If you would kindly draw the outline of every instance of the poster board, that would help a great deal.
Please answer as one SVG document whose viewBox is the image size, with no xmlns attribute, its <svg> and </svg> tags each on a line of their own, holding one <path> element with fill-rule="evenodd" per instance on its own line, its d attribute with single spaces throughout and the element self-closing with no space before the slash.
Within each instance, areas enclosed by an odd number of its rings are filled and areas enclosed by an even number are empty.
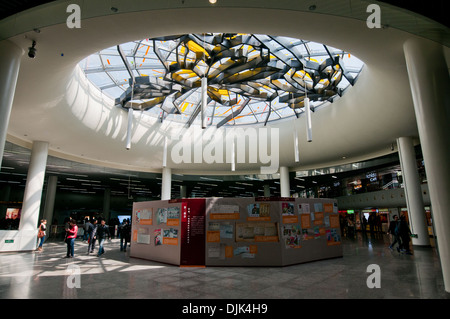
<svg viewBox="0 0 450 319">
<path fill-rule="evenodd" d="M 257 200 L 250 198 L 209 198 L 206 202 L 206 246 L 205 257 L 206 265 L 217 266 L 258 266 L 262 265 L 271 266 L 281 266 L 281 252 L 279 248 L 280 244 L 279 221 L 277 203 L 272 201 Z"/>
<path fill-rule="evenodd" d="M 343 256 L 342 250 L 337 205 L 337 201 L 332 199 L 269 198 L 215 198 L 207 200 L 206 213 L 206 265 L 223 266 L 280 266 Z M 219 217 L 216 212 L 222 212 Z"/>
<path fill-rule="evenodd" d="M 155 201 L 134 203 L 131 248 L 130 256 L 178 265 L 235 266 L 281 266 L 323 259 L 339 257 L 343 256 L 337 201 L 332 199 L 269 198 L 197 198 L 166 201 Z"/>
<path fill-rule="evenodd" d="M 283 265 L 287 265 L 337 257 L 342 257 L 343 253 L 341 242 L 341 236 L 337 201 L 333 199 L 313 199 L 295 198 L 294 214 L 298 216 L 298 223 L 281 223 L 285 234 L 284 241 L 284 250 L 282 246 L 282 260 Z"/>
<path fill-rule="evenodd" d="M 132 217 L 132 229 L 130 257 L 135 257 L 173 264 L 180 264 L 181 238 L 181 202 L 173 202 L 167 201 L 134 202 L 133 206 Z"/>
</svg>

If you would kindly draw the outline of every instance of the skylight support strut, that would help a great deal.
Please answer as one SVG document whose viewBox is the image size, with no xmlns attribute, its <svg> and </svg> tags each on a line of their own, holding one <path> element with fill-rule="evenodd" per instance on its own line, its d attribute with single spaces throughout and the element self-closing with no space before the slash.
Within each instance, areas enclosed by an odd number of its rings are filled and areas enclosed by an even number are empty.
<svg viewBox="0 0 450 319">
<path fill-rule="evenodd" d="M 120 46 L 121 45 L 117 45 L 117 49 L 122 60 L 132 80 L 133 85 L 135 82 L 135 78 L 130 65 L 123 51 Z"/>
<path fill-rule="evenodd" d="M 219 128 L 230 121 L 234 119 L 240 114 L 250 101 L 250 99 L 246 99 L 244 103 L 239 107 L 239 109 L 235 112 L 234 113 L 232 109 L 232 114 L 231 114 L 217 124 L 217 128 Z M 231 108 L 233 107 L 232 105 Z"/>
<path fill-rule="evenodd" d="M 271 102 L 270 100 L 269 105 L 269 110 L 266 118 L 264 124 L 265 127 L 268 121 L 272 111 Z"/>
<path fill-rule="evenodd" d="M 207 90 L 207 77 L 205 76 L 201 78 L 201 125 L 202 129 L 205 129 L 206 127 L 206 113 L 208 101 Z"/>
</svg>

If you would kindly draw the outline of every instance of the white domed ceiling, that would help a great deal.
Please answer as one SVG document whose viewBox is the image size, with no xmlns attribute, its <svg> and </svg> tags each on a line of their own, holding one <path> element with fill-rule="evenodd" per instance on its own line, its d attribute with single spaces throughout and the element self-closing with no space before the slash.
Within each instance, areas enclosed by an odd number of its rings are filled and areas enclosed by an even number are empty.
<svg viewBox="0 0 450 319">
<path fill-rule="evenodd" d="M 114 2 L 115 11 L 109 2 L 93 0 L 81 3 L 81 29 L 72 29 L 67 26 L 67 1 L 56 1 L 0 21 L 0 37 L 14 43 L 25 51 L 35 40 L 37 52 L 35 60 L 23 54 L 8 130 L 8 141 L 29 148 L 33 141 L 48 141 L 50 155 L 89 164 L 136 171 L 161 172 L 166 137 L 173 140 L 167 144 L 170 153 L 180 136 L 193 136 L 187 143 L 195 142 L 195 135 L 191 134 L 199 120 L 195 115 L 198 102 L 199 78 L 208 73 L 208 103 L 206 132 L 212 136 L 226 128 L 231 130 L 255 126 L 279 130 L 279 165 L 295 170 L 325 167 L 369 159 L 391 153 L 391 146 L 398 136 L 418 136 L 403 48 L 405 40 L 421 35 L 437 38 L 442 32 L 440 25 L 390 6 L 383 6 L 382 22 L 385 28 L 371 29 L 367 27 L 367 3 L 363 1 L 319 1 L 314 11 L 303 1 L 259 2 L 228 0 L 211 5 L 206 1 L 140 1 Z M 185 174 L 238 174 L 258 172 L 262 161 L 239 163 L 233 173 L 229 163 L 177 163 L 169 156 L 166 166 Z M 313 112 L 312 116 L 313 142 L 307 143 L 302 101 L 306 93 L 312 100 Z M 227 41 L 240 43 L 243 50 L 225 46 L 229 59 L 213 60 L 214 49 Z M 128 124 L 127 108 L 138 110 L 134 115 L 130 151 L 125 148 Z M 294 157 L 295 132 L 298 138 L 299 162 Z M 179 45 L 161 55 L 164 43 Z M 198 62 L 192 64 L 175 60 L 181 57 Z M 118 44 L 131 70 L 121 60 Z M 353 57 L 359 58 L 364 64 L 352 64 Z M 240 66 L 244 67 L 241 72 L 226 72 Z M 339 69 L 340 82 L 333 81 Z M 233 35 L 228 40 L 216 35 Z M 130 70 L 135 79 L 130 87 Z M 245 53 L 246 63 L 239 64 Z M 228 89 L 220 87 L 227 81 Z"/>
</svg>

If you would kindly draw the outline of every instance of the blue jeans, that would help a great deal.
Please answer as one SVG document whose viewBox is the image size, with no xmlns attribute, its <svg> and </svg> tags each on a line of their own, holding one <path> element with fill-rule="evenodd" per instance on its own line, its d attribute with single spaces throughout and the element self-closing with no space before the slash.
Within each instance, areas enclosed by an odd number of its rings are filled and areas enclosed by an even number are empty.
<svg viewBox="0 0 450 319">
<path fill-rule="evenodd" d="M 128 238 L 124 236 L 121 236 L 120 241 L 120 251 L 126 251 L 127 247 L 127 246 L 129 242 Z"/>
<path fill-rule="evenodd" d="M 68 238 L 66 239 L 67 247 L 67 257 L 73 257 L 74 255 L 74 246 L 75 238 Z"/>
<path fill-rule="evenodd" d="M 40 237 L 40 242 L 38 247 L 41 248 L 42 248 L 42 246 L 45 240 L 45 236 L 44 235 L 41 239 Z"/>
<path fill-rule="evenodd" d="M 123 244 L 124 240 L 124 236 L 120 235 L 120 251 L 122 251 L 124 247 Z M 125 248 L 126 250 L 126 246 L 125 244 Z"/>
<path fill-rule="evenodd" d="M 88 252 L 93 252 L 93 251 L 95 247 L 96 238 L 94 238 L 94 236 L 89 235 L 90 239 L 88 247 Z"/>
<path fill-rule="evenodd" d="M 99 244 L 98 253 L 97 255 L 99 256 L 105 252 L 103 245 L 105 240 L 105 238 L 101 238 L 100 240 L 99 238 Z"/>
</svg>

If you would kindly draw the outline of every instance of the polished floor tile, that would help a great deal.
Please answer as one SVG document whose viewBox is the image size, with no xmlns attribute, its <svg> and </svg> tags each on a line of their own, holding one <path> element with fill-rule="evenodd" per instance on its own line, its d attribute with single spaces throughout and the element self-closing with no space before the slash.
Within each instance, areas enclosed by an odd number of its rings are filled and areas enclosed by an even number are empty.
<svg viewBox="0 0 450 319">
<path fill-rule="evenodd" d="M 282 267 L 226 267 L 186 268 L 129 257 L 129 252 L 120 252 L 117 238 L 105 245 L 106 253 L 99 258 L 94 254 L 87 255 L 87 244 L 77 240 L 74 259 L 65 259 L 65 244 L 60 241 L 46 241 L 43 252 L 0 253 L 0 299 L 83 299 L 87 298 L 104 299 L 263 299 L 361 299 L 373 298 L 394 299 L 450 299 L 450 294 L 445 292 L 439 260 L 435 248 L 415 248 L 412 256 L 399 254 L 388 249 L 388 237 L 382 236 L 375 238 L 358 235 L 356 239 L 343 239 L 344 257 Z M 371 274 L 366 267 L 374 263 L 380 267 L 380 288 L 369 288 L 366 281 Z"/>
</svg>

